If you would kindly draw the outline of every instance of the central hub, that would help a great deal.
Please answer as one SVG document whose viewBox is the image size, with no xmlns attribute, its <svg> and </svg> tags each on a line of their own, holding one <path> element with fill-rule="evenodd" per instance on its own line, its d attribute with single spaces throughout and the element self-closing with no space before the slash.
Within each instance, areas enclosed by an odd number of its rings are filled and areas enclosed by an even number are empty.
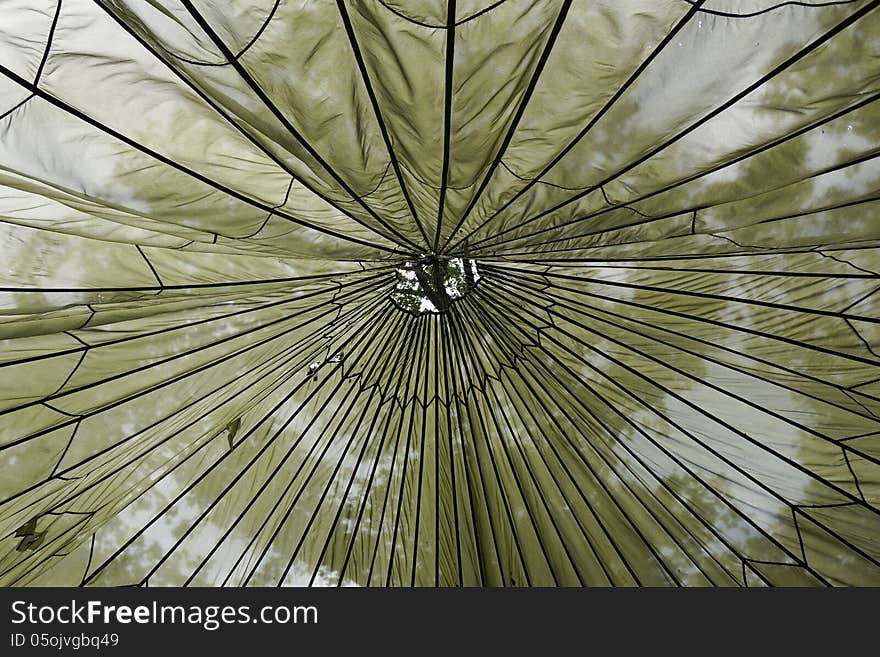
<svg viewBox="0 0 880 657">
<path fill-rule="evenodd" d="M 432 255 L 426 255 L 415 260 L 407 261 L 397 270 L 397 284 L 391 295 L 392 301 L 403 311 L 417 315 L 425 313 L 442 313 L 447 312 L 453 302 L 466 296 L 475 286 L 480 277 L 475 261 L 463 258 Z"/>
</svg>

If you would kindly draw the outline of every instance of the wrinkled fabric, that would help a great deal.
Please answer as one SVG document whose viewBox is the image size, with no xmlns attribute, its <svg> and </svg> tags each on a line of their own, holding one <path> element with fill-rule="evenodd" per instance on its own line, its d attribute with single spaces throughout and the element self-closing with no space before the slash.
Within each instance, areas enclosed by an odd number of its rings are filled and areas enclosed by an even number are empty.
<svg viewBox="0 0 880 657">
<path fill-rule="evenodd" d="M 357 585 L 366 586 L 880 586 L 880 12 L 877 1 L 665 0 L 361 0 L 1 0 L 0 22 L 0 584 L 7 586 Z M 405 263 L 429 256 L 473 259 L 480 279 L 444 313 L 404 311 L 391 299 Z"/>
</svg>

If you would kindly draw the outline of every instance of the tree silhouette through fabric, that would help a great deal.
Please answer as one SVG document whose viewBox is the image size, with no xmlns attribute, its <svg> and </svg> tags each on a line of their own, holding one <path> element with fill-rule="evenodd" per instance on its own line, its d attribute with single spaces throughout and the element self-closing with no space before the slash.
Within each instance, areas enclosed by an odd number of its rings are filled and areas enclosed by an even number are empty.
<svg viewBox="0 0 880 657">
<path fill-rule="evenodd" d="M 0 32 L 0 585 L 736 586 L 880 584 L 880 13 L 877 1 L 679 0 L 337 0 L 6 0 Z"/>
</svg>

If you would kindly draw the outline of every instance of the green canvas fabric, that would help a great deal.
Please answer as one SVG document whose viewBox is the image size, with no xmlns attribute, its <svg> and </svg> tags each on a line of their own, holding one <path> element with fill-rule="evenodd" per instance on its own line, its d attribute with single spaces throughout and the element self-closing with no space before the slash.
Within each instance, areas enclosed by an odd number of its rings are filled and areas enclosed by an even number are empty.
<svg viewBox="0 0 880 657">
<path fill-rule="evenodd" d="M 184 586 L 360 585 L 365 586 L 880 586 L 880 19 L 879 1 L 779 2 L 768 0 L 233 0 L 2 0 L 0 15 L 0 586 Z M 478 273 L 441 313 L 419 305 L 415 266 L 438 300 L 448 257 Z M 411 305 L 394 300 L 408 275 Z"/>
</svg>

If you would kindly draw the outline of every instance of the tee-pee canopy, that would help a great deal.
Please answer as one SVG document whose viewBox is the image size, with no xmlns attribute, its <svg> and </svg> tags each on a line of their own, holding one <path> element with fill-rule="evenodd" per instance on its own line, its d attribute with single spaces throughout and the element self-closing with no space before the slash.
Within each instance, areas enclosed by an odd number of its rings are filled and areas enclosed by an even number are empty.
<svg viewBox="0 0 880 657">
<path fill-rule="evenodd" d="M 880 17 L 879 1 L 624 0 L 1 0 L 0 22 L 0 585 L 28 585 L 652 585 L 879 585 L 880 581 Z"/>
</svg>

